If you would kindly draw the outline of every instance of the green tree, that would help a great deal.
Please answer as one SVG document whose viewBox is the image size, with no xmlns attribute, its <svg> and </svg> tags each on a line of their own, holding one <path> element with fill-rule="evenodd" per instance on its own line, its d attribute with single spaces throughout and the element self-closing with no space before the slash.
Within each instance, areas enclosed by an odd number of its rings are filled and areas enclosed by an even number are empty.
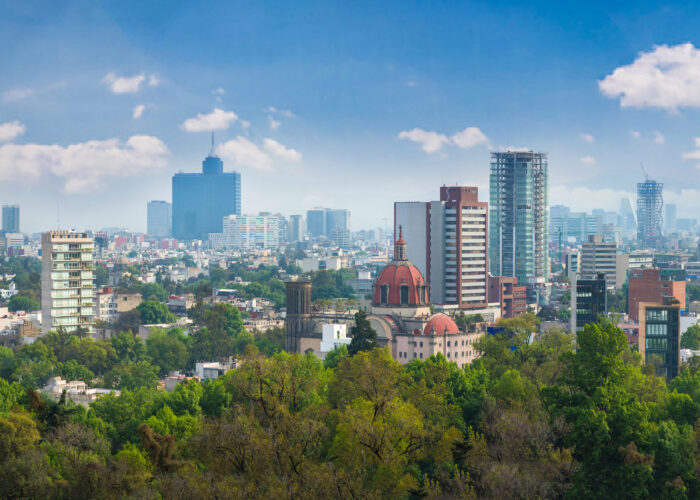
<svg viewBox="0 0 700 500">
<path fill-rule="evenodd" d="M 142 324 L 152 325 L 153 324 L 167 324 L 175 322 L 176 318 L 168 309 L 167 305 L 161 302 L 149 300 L 145 300 L 135 308 L 140 313 Z"/>
<path fill-rule="evenodd" d="M 8 305 L 8 309 L 10 312 L 23 311 L 35 311 L 41 308 L 40 307 L 39 303 L 35 300 L 29 297 L 20 294 L 14 296 L 9 300 Z"/>
<path fill-rule="evenodd" d="M 327 353 L 323 362 L 325 367 L 331 369 L 335 369 L 338 364 L 349 355 L 347 345 L 343 344 L 335 348 Z"/>
<path fill-rule="evenodd" d="M 700 325 L 696 324 L 692 324 L 682 335 L 681 340 L 681 348 L 686 349 L 696 350 L 700 350 Z"/>
<path fill-rule="evenodd" d="M 351 333 L 352 339 L 348 349 L 348 355 L 353 356 L 361 351 L 371 350 L 379 346 L 377 333 L 371 326 L 367 318 L 367 313 L 364 311 L 358 311 L 355 315 L 355 323 L 351 328 Z"/>
<path fill-rule="evenodd" d="M 158 372 L 158 368 L 145 361 L 140 361 L 135 363 L 119 363 L 113 366 L 104 376 L 104 383 L 108 388 L 132 390 L 139 388 L 155 388 L 159 381 Z"/>
<path fill-rule="evenodd" d="M 167 301 L 168 297 L 168 293 L 162 285 L 158 283 L 146 283 L 141 286 L 139 290 L 142 296 L 143 300 L 152 301 L 158 301 L 163 302 Z"/>
<path fill-rule="evenodd" d="M 186 368 L 189 356 L 186 343 L 186 338 L 179 329 L 174 328 L 169 330 L 157 329 L 153 329 L 146 340 L 147 352 L 153 363 L 160 368 L 159 374 L 162 378 L 170 372 L 176 370 L 183 370 Z"/>
</svg>

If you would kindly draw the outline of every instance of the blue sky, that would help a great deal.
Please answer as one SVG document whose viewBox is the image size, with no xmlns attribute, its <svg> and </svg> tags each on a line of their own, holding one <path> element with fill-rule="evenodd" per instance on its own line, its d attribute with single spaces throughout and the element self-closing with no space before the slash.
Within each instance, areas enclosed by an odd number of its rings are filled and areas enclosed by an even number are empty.
<svg viewBox="0 0 700 500">
<path fill-rule="evenodd" d="M 298 214 L 315 205 L 350 208 L 353 229 L 383 225 L 394 201 L 435 199 L 441 183 L 478 185 L 487 200 L 489 153 L 491 148 L 529 147 L 550 153 L 550 204 L 566 203 L 579 210 L 618 207 L 620 196 L 634 193 L 642 161 L 652 177 L 666 184 L 667 201 L 678 203 L 678 217 L 695 217 L 699 208 L 696 136 L 700 136 L 700 63 L 698 32 L 700 6 L 692 3 L 619 2 L 555 5 L 550 2 L 94 2 L 65 0 L 61 2 L 4 1 L 0 5 L 0 45 L 6 49 L 0 61 L 0 203 L 21 203 L 24 231 L 40 231 L 56 225 L 58 206 L 62 227 L 93 228 L 118 225 L 144 231 L 147 200 L 170 199 L 170 176 L 177 171 L 197 171 L 209 148 L 209 130 L 215 127 L 218 147 L 227 168 L 242 172 L 244 212 L 267 210 Z"/>
</svg>

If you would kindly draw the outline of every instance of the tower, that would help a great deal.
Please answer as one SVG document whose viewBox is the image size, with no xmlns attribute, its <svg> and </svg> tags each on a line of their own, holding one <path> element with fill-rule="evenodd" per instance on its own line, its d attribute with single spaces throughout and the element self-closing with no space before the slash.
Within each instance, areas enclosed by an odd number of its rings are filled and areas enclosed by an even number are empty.
<svg viewBox="0 0 700 500">
<path fill-rule="evenodd" d="M 638 244 L 643 248 L 657 248 L 661 242 L 663 219 L 663 184 L 647 178 L 645 181 L 637 184 L 637 236 Z"/>
<path fill-rule="evenodd" d="M 285 321 L 286 337 L 286 351 L 291 353 L 300 352 L 301 347 L 299 343 L 301 337 L 308 333 L 310 327 L 311 309 L 311 282 L 307 281 L 290 281 L 285 283 L 286 289 L 286 317 Z"/>
</svg>

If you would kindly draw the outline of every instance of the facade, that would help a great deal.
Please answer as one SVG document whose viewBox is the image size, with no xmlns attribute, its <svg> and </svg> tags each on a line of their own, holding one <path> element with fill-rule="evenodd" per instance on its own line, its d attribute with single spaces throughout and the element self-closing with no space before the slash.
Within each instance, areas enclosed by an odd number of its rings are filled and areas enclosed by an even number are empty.
<svg viewBox="0 0 700 500">
<path fill-rule="evenodd" d="M 569 280 L 573 282 L 580 271 L 581 265 L 581 252 L 577 250 L 569 252 L 566 256 L 566 269 Z"/>
<path fill-rule="evenodd" d="M 640 321 L 639 326 L 639 350 L 644 364 L 655 364 L 656 375 L 665 377 L 670 380 L 679 374 L 680 358 L 680 308 L 678 304 L 673 304 L 671 300 L 655 303 L 643 302 L 639 304 Z"/>
<path fill-rule="evenodd" d="M 455 305 L 462 309 L 482 309 L 488 306 L 488 203 L 478 201 L 478 188 L 465 186 L 442 186 L 440 190 L 440 200 L 431 202 L 395 202 L 395 232 L 400 231 L 406 238 L 407 247 L 411 249 L 410 261 L 417 263 L 418 268 L 430 284 L 431 295 L 433 303 Z"/>
<path fill-rule="evenodd" d="M 637 240 L 639 245 L 643 248 L 656 248 L 661 245 L 663 218 L 662 214 L 663 206 L 663 184 L 647 178 L 647 181 L 637 184 Z"/>
<path fill-rule="evenodd" d="M 165 201 L 156 200 L 148 202 L 147 208 L 147 233 L 151 236 L 157 238 L 167 238 L 171 236 L 172 230 L 172 205 Z"/>
<path fill-rule="evenodd" d="M 279 248 L 279 215 L 260 214 L 258 215 L 229 215 L 224 217 L 222 222 L 223 230 L 223 237 L 224 245 L 229 248 L 248 250 L 259 248 Z"/>
<path fill-rule="evenodd" d="M 501 311 L 500 317 L 505 319 L 515 317 L 525 312 L 527 308 L 527 291 L 525 286 L 518 286 L 517 278 L 513 277 L 499 277 L 489 276 L 489 303 L 500 303 Z"/>
<path fill-rule="evenodd" d="M 631 320 L 635 322 L 640 322 L 640 304 L 644 302 L 651 303 L 661 303 L 668 297 L 674 297 L 679 303 L 679 310 L 684 312 L 686 300 L 686 281 L 674 281 L 663 279 L 660 274 L 660 270 L 655 268 L 646 268 L 644 269 L 630 269 L 628 281 L 628 313 Z"/>
<path fill-rule="evenodd" d="M 303 241 L 305 232 L 304 225 L 304 221 L 302 215 L 290 215 L 289 219 L 288 232 L 288 242 L 294 242 Z"/>
<path fill-rule="evenodd" d="M 18 249 L 23 247 L 25 243 L 25 239 L 24 234 L 20 233 L 13 233 L 7 232 L 4 236 L 5 249 L 9 251 L 11 249 Z"/>
<path fill-rule="evenodd" d="M 87 329 L 89 333 L 93 332 L 95 315 L 94 264 L 93 258 L 94 246 L 93 238 L 84 233 L 62 230 L 55 230 L 42 234 L 42 335 L 62 326 L 67 332 L 73 332 L 79 327 Z"/>
<path fill-rule="evenodd" d="M 316 237 L 324 237 L 326 234 L 326 208 L 313 208 L 315 209 L 308 210 L 306 216 L 306 228 L 309 236 L 313 238 Z"/>
<path fill-rule="evenodd" d="M 519 283 L 526 284 L 532 281 L 549 278 L 548 231 L 548 169 L 547 154 L 530 151 L 505 151 L 491 153 L 490 192 L 489 266 L 491 274 L 495 276 L 512 276 L 518 278 Z"/>
<path fill-rule="evenodd" d="M 198 239 L 206 239 L 209 233 L 222 233 L 222 218 L 228 215 L 241 215 L 241 178 L 238 172 L 223 173 L 223 162 L 219 157 L 209 155 L 202 163 L 202 173 L 178 173 L 173 176 L 172 183 L 172 231 L 175 238 L 183 240 Z"/>
<path fill-rule="evenodd" d="M 572 332 L 581 331 L 586 324 L 597 322 L 600 315 L 605 316 L 607 312 L 607 304 L 606 273 L 600 273 L 589 279 L 579 279 L 572 282 L 571 305 L 571 326 Z"/>
<path fill-rule="evenodd" d="M 2 205 L 2 229 L 4 233 L 20 233 L 20 209 L 19 205 Z"/>
<path fill-rule="evenodd" d="M 350 211 L 346 209 L 334 209 L 318 207 L 307 211 L 306 220 L 307 230 L 310 237 L 314 238 L 325 238 L 335 242 L 339 246 L 348 246 L 350 239 Z"/>
<path fill-rule="evenodd" d="M 602 217 L 597 214 L 588 214 L 580 212 L 571 212 L 569 207 L 558 205 L 550 208 L 550 221 L 549 230 L 550 236 L 554 241 L 565 242 L 573 238 L 577 242 L 585 242 L 592 235 L 601 234 L 603 229 Z"/>
<path fill-rule="evenodd" d="M 589 237 L 587 242 L 584 242 L 582 246 L 580 276 L 584 279 L 591 279 L 600 273 L 605 274 L 605 278 L 607 285 L 611 288 L 617 288 L 622 285 L 617 283 L 617 273 L 616 244 L 613 242 L 604 242 L 602 235 L 594 235 Z"/>
<path fill-rule="evenodd" d="M 136 292 L 115 292 L 112 288 L 106 287 L 96 292 L 96 318 L 101 321 L 109 323 L 113 323 L 117 319 L 119 314 L 125 312 L 135 309 L 142 301 L 142 297 L 140 293 Z"/>
</svg>

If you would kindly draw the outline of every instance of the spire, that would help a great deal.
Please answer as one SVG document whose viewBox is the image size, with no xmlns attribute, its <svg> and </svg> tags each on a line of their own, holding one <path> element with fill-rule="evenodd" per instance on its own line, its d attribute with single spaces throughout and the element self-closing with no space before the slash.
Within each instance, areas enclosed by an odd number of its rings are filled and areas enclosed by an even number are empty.
<svg viewBox="0 0 700 500">
<path fill-rule="evenodd" d="M 210 156 L 215 156 L 215 133 L 212 129 L 211 136 L 211 149 L 209 155 Z"/>
<path fill-rule="evenodd" d="M 395 242 L 394 249 L 395 251 L 394 256 L 394 260 L 407 260 L 406 243 L 403 239 L 402 232 L 402 226 L 399 226 L 399 238 Z"/>
</svg>

